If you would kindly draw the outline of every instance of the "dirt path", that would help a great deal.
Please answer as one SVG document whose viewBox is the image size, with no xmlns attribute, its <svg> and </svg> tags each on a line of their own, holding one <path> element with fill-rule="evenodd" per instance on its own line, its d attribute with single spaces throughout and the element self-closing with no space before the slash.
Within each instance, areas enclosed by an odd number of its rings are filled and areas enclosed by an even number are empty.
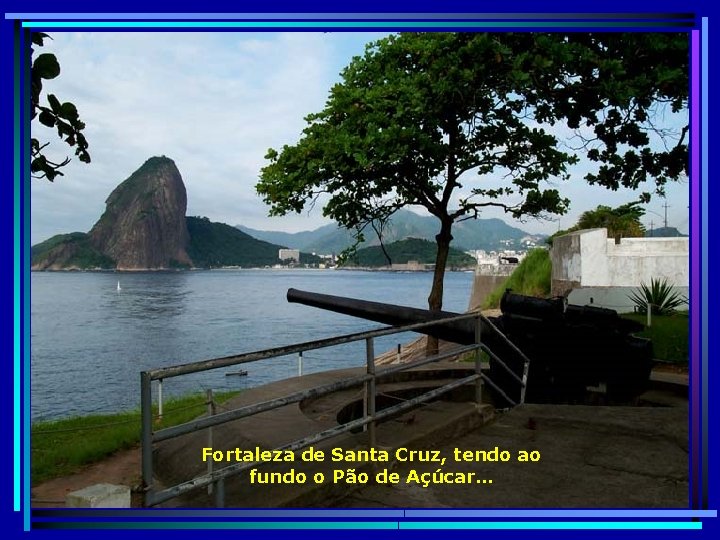
<svg viewBox="0 0 720 540">
<path fill-rule="evenodd" d="M 50 480 L 33 487 L 31 491 L 31 506 L 35 508 L 64 507 L 67 494 L 74 491 L 99 483 L 106 483 L 130 486 L 134 488 L 140 484 L 141 477 L 140 473 L 141 469 L 140 446 L 119 452 L 101 461 L 88 466 L 74 474 Z M 136 506 L 137 497 L 133 493 L 133 506 Z"/>
</svg>

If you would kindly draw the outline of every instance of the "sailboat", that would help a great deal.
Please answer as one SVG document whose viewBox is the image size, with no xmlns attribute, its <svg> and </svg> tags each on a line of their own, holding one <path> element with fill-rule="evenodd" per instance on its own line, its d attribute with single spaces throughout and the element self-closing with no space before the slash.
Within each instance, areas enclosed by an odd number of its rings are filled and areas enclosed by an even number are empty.
<svg viewBox="0 0 720 540">
<path fill-rule="evenodd" d="M 120 292 L 121 290 L 120 282 L 118 280 L 117 285 L 117 291 Z"/>
</svg>

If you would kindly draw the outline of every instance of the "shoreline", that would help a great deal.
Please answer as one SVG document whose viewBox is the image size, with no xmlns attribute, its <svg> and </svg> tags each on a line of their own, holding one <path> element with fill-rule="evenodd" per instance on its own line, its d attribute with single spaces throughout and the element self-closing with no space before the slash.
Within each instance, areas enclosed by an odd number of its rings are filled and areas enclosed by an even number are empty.
<svg viewBox="0 0 720 540">
<path fill-rule="evenodd" d="M 127 269 L 103 269 L 99 268 L 91 269 L 71 268 L 53 269 L 49 268 L 45 269 L 29 269 L 33 273 L 121 273 L 125 274 L 140 273 L 170 273 L 237 270 L 285 271 L 289 270 L 330 272 L 341 271 L 381 272 L 404 273 L 433 273 L 433 269 L 394 269 L 390 267 L 358 267 L 326 268 L 282 267 L 278 268 L 270 267 L 255 267 L 224 266 L 218 267 L 203 268 L 205 267 L 175 269 L 171 268 L 149 268 Z M 475 267 L 465 267 L 467 268 L 449 269 L 445 272 L 451 272 L 462 273 L 475 271 Z"/>
</svg>

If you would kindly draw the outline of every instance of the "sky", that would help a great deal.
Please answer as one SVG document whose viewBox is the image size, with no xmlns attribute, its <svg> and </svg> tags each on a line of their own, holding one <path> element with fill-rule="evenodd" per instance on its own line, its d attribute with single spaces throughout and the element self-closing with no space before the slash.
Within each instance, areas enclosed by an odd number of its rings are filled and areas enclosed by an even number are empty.
<svg viewBox="0 0 720 540">
<path fill-rule="evenodd" d="M 108 194 L 152 156 L 164 155 L 174 160 L 186 185 L 188 200 L 187 215 L 205 216 L 214 221 L 260 229 L 293 232 L 313 229 L 328 223 L 319 204 L 304 213 L 272 218 L 255 188 L 268 149 L 296 143 L 305 124 L 305 115 L 322 110 L 329 91 L 353 56 L 362 55 L 366 43 L 379 39 L 385 34 L 344 32 L 234 33 L 54 32 L 41 51 L 55 53 L 61 65 L 60 77 L 44 83 L 44 91 L 56 94 L 60 100 L 74 102 L 86 127 L 92 163 L 86 165 L 74 158 L 53 183 L 41 178 L 31 180 L 31 244 L 40 242 L 56 234 L 89 230 L 104 211 Z M 637 195 L 624 190 L 614 191 L 587 185 L 582 178 L 589 165 L 583 162 L 570 169 L 572 180 L 555 185 L 572 202 L 569 213 L 552 220 L 529 219 L 520 223 L 496 211 L 485 211 L 480 217 L 498 217 L 528 232 L 549 234 L 573 225 L 581 213 L 602 204 L 614 207 L 633 200 Z M 688 233 L 689 182 L 683 181 L 668 187 L 666 200 L 655 198 L 646 208 L 645 227 L 662 227 L 667 202 L 667 223 Z M 73 150 L 58 139 L 54 131 L 33 122 L 32 135 L 50 143 L 46 154 L 50 159 L 73 157 Z M 559 132 L 570 132 L 558 125 Z"/>
</svg>

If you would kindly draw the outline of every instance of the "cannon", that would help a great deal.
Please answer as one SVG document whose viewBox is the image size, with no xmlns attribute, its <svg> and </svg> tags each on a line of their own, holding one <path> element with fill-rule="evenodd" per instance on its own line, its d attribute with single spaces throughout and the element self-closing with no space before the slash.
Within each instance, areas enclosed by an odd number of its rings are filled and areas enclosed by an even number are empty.
<svg viewBox="0 0 720 540">
<path fill-rule="evenodd" d="M 515 294 L 507 290 L 501 300 L 501 316 L 481 319 L 481 341 L 491 351 L 489 376 L 512 400 L 519 401 L 520 386 L 495 359 L 500 358 L 517 376 L 522 377 L 524 360 L 515 348 L 523 352 L 530 360 L 525 400 L 532 403 L 586 403 L 591 392 L 604 394 L 607 403 L 628 403 L 645 391 L 653 361 L 652 344 L 649 340 L 632 335 L 644 328 L 642 324 L 622 318 L 613 310 L 589 306 L 570 305 L 562 298 L 542 299 Z M 445 322 L 441 321 L 461 314 L 447 311 L 434 311 L 290 289 L 286 292 L 288 301 L 320 308 L 393 326 L 398 326 L 438 320 L 438 324 L 429 325 L 415 331 L 447 341 L 465 345 L 475 343 L 475 323 L 473 319 Z M 496 406 L 508 406 L 501 394 L 494 394 Z"/>
</svg>

